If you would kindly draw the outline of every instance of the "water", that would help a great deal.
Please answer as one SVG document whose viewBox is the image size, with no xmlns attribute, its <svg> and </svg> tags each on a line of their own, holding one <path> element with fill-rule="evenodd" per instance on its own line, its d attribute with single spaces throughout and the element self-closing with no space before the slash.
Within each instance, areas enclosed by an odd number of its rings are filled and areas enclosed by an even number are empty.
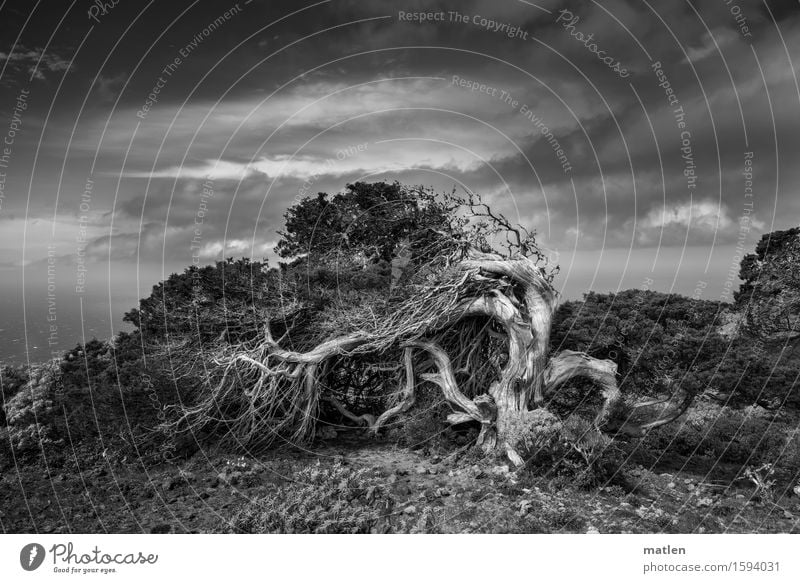
<svg viewBox="0 0 800 583">
<path fill-rule="evenodd" d="M 122 321 L 124 313 L 137 305 L 140 293 L 127 277 L 114 282 L 110 289 L 108 285 L 87 287 L 83 294 L 76 294 L 71 281 L 57 273 L 54 279 L 57 285 L 48 287 L 46 271 L 43 278 L 40 272 L 26 270 L 24 303 L 21 278 L 21 271 L 0 270 L 0 363 L 15 364 L 44 361 L 92 338 L 107 339 L 122 330 L 131 331 L 132 327 Z"/>
</svg>

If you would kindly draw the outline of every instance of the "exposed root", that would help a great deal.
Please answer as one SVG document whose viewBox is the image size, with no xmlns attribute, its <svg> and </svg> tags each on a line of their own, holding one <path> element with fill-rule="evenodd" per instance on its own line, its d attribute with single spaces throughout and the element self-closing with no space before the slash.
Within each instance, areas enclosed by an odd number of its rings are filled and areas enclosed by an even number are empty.
<svg viewBox="0 0 800 583">
<path fill-rule="evenodd" d="M 491 423 L 494 419 L 486 416 L 485 411 L 480 409 L 476 403 L 464 395 L 459 389 L 454 376 L 449 356 L 436 344 L 431 342 L 414 342 L 408 344 L 426 350 L 431 356 L 438 370 L 436 373 L 426 373 L 419 375 L 422 379 L 433 383 L 441 388 L 447 401 L 459 408 L 472 419 L 484 424 Z"/>
<path fill-rule="evenodd" d="M 375 417 L 367 414 L 356 415 L 345 408 L 339 400 L 332 396 L 328 396 L 324 399 L 333 405 L 343 416 L 361 426 L 372 427 L 375 422 Z"/>
<path fill-rule="evenodd" d="M 613 361 L 596 359 L 582 352 L 565 350 L 550 359 L 544 374 L 545 392 L 554 394 L 570 380 L 579 377 L 584 377 L 593 381 L 597 386 L 601 387 L 604 400 L 604 405 L 595 418 L 595 426 L 599 429 L 604 429 L 611 420 L 622 401 L 622 396 L 617 384 L 616 378 L 617 366 Z"/>
<path fill-rule="evenodd" d="M 401 395 L 398 403 L 380 415 L 371 427 L 373 433 L 377 433 L 379 429 L 385 425 L 390 419 L 409 410 L 415 402 L 415 384 L 412 348 L 408 347 L 404 351 L 405 379 L 405 387 Z"/>
<path fill-rule="evenodd" d="M 347 323 L 336 327 L 337 334 L 303 351 L 288 350 L 273 339 L 267 324 L 263 339 L 250 345 L 235 345 L 221 351 L 204 397 L 193 407 L 182 410 L 173 428 L 230 440 L 245 448 L 264 447 L 278 439 L 299 442 L 312 440 L 322 403 L 328 403 L 345 418 L 375 433 L 396 416 L 406 412 L 414 405 L 417 381 L 426 381 L 437 385 L 453 409 L 449 423 L 476 421 L 482 426 L 477 442 L 485 452 L 501 451 L 517 466 L 523 462 L 506 434 L 511 419 L 543 400 L 544 391 L 554 391 L 574 376 L 587 376 L 602 388 L 606 403 L 594 422 L 600 428 L 608 427 L 622 398 L 615 380 L 615 364 L 570 351 L 563 352 L 546 364 L 555 293 L 547 278 L 534 262 L 523 257 L 505 259 L 497 255 L 471 250 L 447 259 L 444 271 L 420 273 L 401 299 L 388 299 L 382 313 L 376 314 L 372 308 L 354 312 Z"/>
</svg>

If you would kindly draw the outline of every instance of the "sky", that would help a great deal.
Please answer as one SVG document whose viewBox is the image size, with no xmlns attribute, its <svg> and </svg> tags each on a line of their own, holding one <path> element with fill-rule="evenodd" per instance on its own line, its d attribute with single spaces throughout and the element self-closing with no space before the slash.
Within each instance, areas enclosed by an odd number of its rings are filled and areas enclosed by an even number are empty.
<svg viewBox="0 0 800 583">
<path fill-rule="evenodd" d="M 110 337 L 123 327 L 122 316 L 160 280 L 193 264 L 243 256 L 278 261 L 273 251 L 286 209 L 305 195 L 337 192 L 354 181 L 394 181 L 446 191 L 474 191 L 513 220 L 537 232 L 538 241 L 561 270 L 555 284 L 564 299 L 637 287 L 727 301 L 738 284 L 738 263 L 764 233 L 800 224 L 798 133 L 800 129 L 800 3 L 790 0 L 561 1 L 547 0 L 387 1 L 167 1 L 102 3 L 86 0 L 58 3 L 0 1 L 0 360 L 36 360 L 93 336 Z"/>
</svg>

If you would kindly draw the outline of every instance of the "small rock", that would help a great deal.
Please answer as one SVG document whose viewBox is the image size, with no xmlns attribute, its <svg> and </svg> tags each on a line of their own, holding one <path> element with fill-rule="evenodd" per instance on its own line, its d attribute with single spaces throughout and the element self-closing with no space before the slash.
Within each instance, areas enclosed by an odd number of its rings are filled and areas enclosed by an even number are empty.
<svg viewBox="0 0 800 583">
<path fill-rule="evenodd" d="M 672 489 L 674 489 L 676 486 L 677 485 L 673 482 L 669 482 L 667 485 L 667 488 Z"/>
<path fill-rule="evenodd" d="M 599 530 L 595 527 L 591 525 L 590 525 L 586 531 L 586 534 L 599 534 Z"/>
<path fill-rule="evenodd" d="M 411 515 L 416 513 L 417 511 L 416 506 L 412 505 L 407 507 L 402 511 L 406 514 Z"/>
<path fill-rule="evenodd" d="M 416 468 L 416 473 L 420 475 L 426 474 L 428 469 L 421 465 Z"/>
</svg>

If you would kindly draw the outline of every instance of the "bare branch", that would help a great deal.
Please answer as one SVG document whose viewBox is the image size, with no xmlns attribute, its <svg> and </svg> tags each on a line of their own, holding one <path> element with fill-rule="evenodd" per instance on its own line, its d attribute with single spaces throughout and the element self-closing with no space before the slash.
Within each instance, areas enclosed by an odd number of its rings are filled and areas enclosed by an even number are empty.
<svg viewBox="0 0 800 583">
<path fill-rule="evenodd" d="M 401 396 L 398 404 L 381 414 L 372 426 L 372 430 L 375 434 L 388 420 L 397 415 L 408 411 L 413 405 L 415 401 L 415 384 L 413 362 L 413 351 L 411 347 L 404 349 L 405 379 L 405 387 Z"/>
</svg>

